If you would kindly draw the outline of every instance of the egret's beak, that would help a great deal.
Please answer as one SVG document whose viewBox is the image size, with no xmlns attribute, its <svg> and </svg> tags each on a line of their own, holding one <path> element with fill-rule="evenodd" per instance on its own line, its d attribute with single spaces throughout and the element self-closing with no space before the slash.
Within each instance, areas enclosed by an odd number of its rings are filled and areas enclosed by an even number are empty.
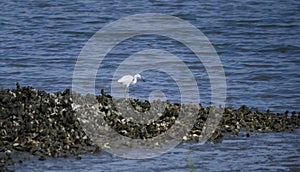
<svg viewBox="0 0 300 172">
<path fill-rule="evenodd" d="M 141 79 L 144 83 L 146 81 L 141 77 Z"/>
</svg>

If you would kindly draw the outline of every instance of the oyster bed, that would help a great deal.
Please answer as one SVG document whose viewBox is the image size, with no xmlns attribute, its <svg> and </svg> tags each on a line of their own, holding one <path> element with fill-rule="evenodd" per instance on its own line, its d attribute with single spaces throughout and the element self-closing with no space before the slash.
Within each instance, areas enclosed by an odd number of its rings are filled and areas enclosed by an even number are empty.
<svg viewBox="0 0 300 172">
<path fill-rule="evenodd" d="M 248 107 L 244 105 L 237 109 L 230 107 L 224 108 L 222 115 L 216 116 L 212 119 L 221 119 L 210 123 L 211 125 L 218 124 L 214 132 L 207 138 L 203 138 L 203 132 L 205 128 L 209 128 L 207 121 L 211 115 L 210 112 L 219 112 L 220 108 L 214 107 L 203 107 L 200 105 L 181 105 L 177 103 L 173 103 L 158 101 L 151 102 L 129 99 L 115 99 L 102 91 L 102 95 L 97 96 L 91 95 L 87 95 L 83 96 L 76 93 L 72 93 L 67 88 L 64 92 L 48 93 L 44 91 L 38 91 L 31 87 L 20 87 L 17 82 L 17 89 L 0 89 L 0 169 L 8 165 L 12 165 L 16 162 L 12 156 L 14 153 L 25 152 L 39 157 L 39 160 L 44 160 L 48 157 L 60 157 L 75 156 L 80 159 L 79 153 L 96 153 L 104 148 L 96 145 L 93 141 L 97 136 L 93 137 L 93 132 L 97 131 L 98 127 L 104 126 L 112 129 L 122 136 L 133 139 L 151 139 L 163 134 L 172 128 L 180 118 L 180 116 L 188 117 L 193 117 L 193 123 L 190 130 L 179 133 L 180 138 L 184 141 L 191 141 L 196 142 L 206 140 L 209 142 L 221 142 L 224 134 L 238 135 L 240 130 L 246 130 L 245 137 L 250 137 L 252 132 L 275 132 L 292 131 L 298 127 L 300 123 L 300 112 L 271 113 L 270 111 L 262 112 Z M 109 149 L 110 145 L 104 144 L 106 149 Z M 174 136 L 179 134 L 175 132 L 169 135 Z M 179 127 L 184 127 L 184 120 Z M 85 102 L 93 102 L 90 105 Z M 76 105 L 74 102 L 74 97 L 76 100 Z M 104 120 L 98 120 L 99 117 Z M 106 142 L 105 138 L 102 142 Z"/>
</svg>

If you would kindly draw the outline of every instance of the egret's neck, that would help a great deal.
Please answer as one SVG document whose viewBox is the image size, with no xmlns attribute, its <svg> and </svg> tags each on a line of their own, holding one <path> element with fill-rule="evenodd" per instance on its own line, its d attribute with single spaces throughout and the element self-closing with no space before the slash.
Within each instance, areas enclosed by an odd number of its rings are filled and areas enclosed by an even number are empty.
<svg viewBox="0 0 300 172">
<path fill-rule="evenodd" d="M 134 76 L 133 81 L 132 79 L 132 84 L 135 84 L 137 81 L 137 76 Z"/>
</svg>

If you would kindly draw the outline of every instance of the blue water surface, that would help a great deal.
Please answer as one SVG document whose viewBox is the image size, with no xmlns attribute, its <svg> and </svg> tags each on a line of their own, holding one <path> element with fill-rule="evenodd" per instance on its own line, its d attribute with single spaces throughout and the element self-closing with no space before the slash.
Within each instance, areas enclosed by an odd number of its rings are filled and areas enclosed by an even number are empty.
<svg viewBox="0 0 300 172">
<path fill-rule="evenodd" d="M 300 1 L 266 0 L 225 1 L 219 0 L 193 1 L 162 1 L 150 0 L 140 1 L 136 0 L 128 1 L 96 1 L 92 0 L 76 1 L 26 0 L 28 1 L 1 1 L 0 30 L 0 88 L 14 88 L 17 81 L 23 86 L 29 85 L 41 90 L 51 92 L 62 91 L 66 88 L 71 88 L 73 72 L 78 56 L 86 42 L 100 29 L 111 22 L 130 15 L 144 13 L 161 13 L 176 16 L 191 23 L 205 34 L 217 51 L 224 68 L 227 86 L 227 96 L 226 105 L 237 107 L 244 104 L 251 107 L 257 107 L 261 110 L 269 109 L 274 112 L 294 111 L 300 111 L 300 22 Z M 36 171 L 55 171 L 72 170 L 72 168 L 84 168 L 94 170 L 106 166 L 108 170 L 119 167 L 119 171 L 126 170 L 138 171 L 142 170 L 131 165 L 141 163 L 153 170 L 185 171 L 192 168 L 185 164 L 191 162 L 183 159 L 191 158 L 195 169 L 210 169 L 215 170 L 219 168 L 227 170 L 243 169 L 247 170 L 278 170 L 299 169 L 299 144 L 291 143 L 295 137 L 299 139 L 299 132 L 293 133 L 259 135 L 256 141 L 247 141 L 240 139 L 225 142 L 221 145 L 204 147 L 194 146 L 176 149 L 164 155 L 157 160 L 133 161 L 121 159 L 114 159 L 102 154 L 98 157 L 88 155 L 83 157 L 83 161 L 73 162 L 61 164 L 55 160 L 46 161 L 39 166 L 21 165 L 20 169 L 40 169 Z M 208 105 L 211 100 L 209 79 L 204 66 L 195 58 L 194 54 L 182 44 L 172 40 L 154 35 L 131 38 L 123 42 L 110 52 L 99 68 L 96 79 L 96 94 L 103 87 L 109 94 L 111 86 L 111 77 L 121 62 L 135 52 L 149 48 L 160 48 L 173 53 L 182 59 L 198 78 L 197 80 L 202 104 Z M 131 95 L 146 100 L 153 90 L 161 90 L 167 98 L 174 102 L 179 101 L 180 93 L 176 84 L 167 74 L 155 70 L 143 72 L 146 82 L 140 82 L 130 88 Z M 291 157 L 281 156 L 289 153 Z M 207 160 L 202 153 L 207 154 Z M 172 68 L 172 64 L 165 67 Z M 282 137 L 286 139 L 279 140 Z"/>
</svg>

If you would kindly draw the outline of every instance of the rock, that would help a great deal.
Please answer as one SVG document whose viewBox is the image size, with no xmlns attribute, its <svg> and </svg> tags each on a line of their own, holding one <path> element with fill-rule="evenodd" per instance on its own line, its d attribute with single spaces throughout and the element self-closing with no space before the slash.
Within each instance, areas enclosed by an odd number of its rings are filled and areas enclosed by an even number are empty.
<svg viewBox="0 0 300 172">
<path fill-rule="evenodd" d="M 42 161 L 46 160 L 46 157 L 43 155 L 42 154 L 39 158 L 40 161 Z"/>
<path fill-rule="evenodd" d="M 101 147 L 94 145 L 92 141 L 89 137 L 90 133 L 86 134 L 82 127 L 89 127 L 95 130 L 98 125 L 104 125 L 99 123 L 89 126 L 92 121 L 97 121 L 99 116 L 103 116 L 105 121 L 105 125 L 109 126 L 121 135 L 135 139 L 147 139 L 156 137 L 170 129 L 175 123 L 178 124 L 177 119 L 180 113 L 190 113 L 190 107 L 196 108 L 197 116 L 194 121 L 194 125 L 191 130 L 183 138 L 184 141 L 199 141 L 202 132 L 209 115 L 210 110 L 216 111 L 218 107 L 203 107 L 200 105 L 182 105 L 178 103 L 171 104 L 167 101 L 157 101 L 151 102 L 135 99 L 115 99 L 101 89 L 101 95 L 97 96 L 89 94 L 84 96 L 76 93 L 71 93 L 69 89 L 64 90 L 63 92 L 49 93 L 42 91 L 38 91 L 31 87 L 21 87 L 17 82 L 16 89 L 11 90 L 7 89 L 0 89 L 0 152 L 27 152 L 34 155 L 40 156 L 39 160 L 45 160 L 47 156 L 56 157 L 66 157 L 69 155 L 76 155 L 87 152 L 94 153 L 101 151 Z M 208 141 L 218 143 L 222 141 L 224 133 L 230 133 L 237 136 L 241 129 L 247 129 L 246 137 L 250 137 L 250 132 L 271 132 L 292 131 L 300 125 L 300 112 L 291 112 L 291 117 L 288 110 L 284 114 L 272 113 L 268 110 L 264 113 L 244 105 L 237 109 L 230 107 L 225 108 L 220 122 L 216 130 Z M 0 156 L 0 164 L 7 164 L 9 156 L 5 153 L 4 158 Z M 90 106 L 84 102 L 95 101 L 98 103 L 97 107 Z M 99 110 L 99 114 L 93 116 L 88 113 Z M 135 114 L 143 114 L 140 119 L 136 118 Z M 108 143 L 103 146 L 109 150 L 110 146 Z M 75 96 L 78 102 L 72 102 Z M 78 116 L 77 111 L 82 113 Z M 151 116 L 151 120 L 146 118 Z M 159 145 L 163 143 L 156 142 Z"/>
</svg>

